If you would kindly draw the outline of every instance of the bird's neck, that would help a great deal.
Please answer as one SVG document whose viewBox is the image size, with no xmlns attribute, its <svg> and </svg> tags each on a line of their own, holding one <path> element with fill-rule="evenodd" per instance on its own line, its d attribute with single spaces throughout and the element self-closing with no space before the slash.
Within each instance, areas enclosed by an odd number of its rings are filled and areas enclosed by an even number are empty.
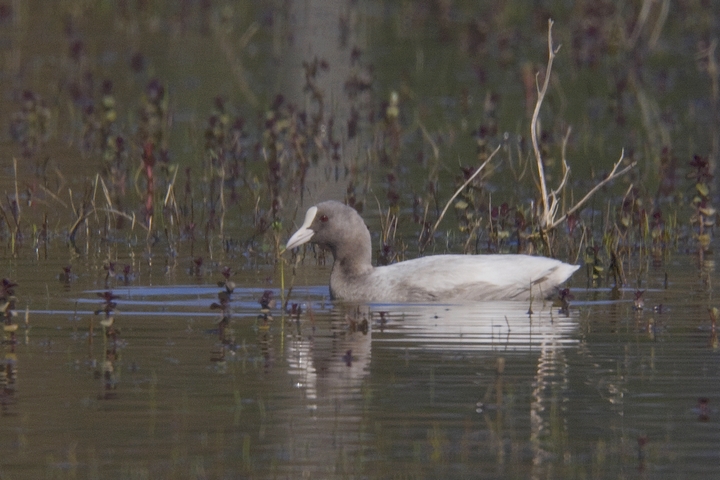
<svg viewBox="0 0 720 480">
<path fill-rule="evenodd" d="M 340 259 L 336 258 L 333 265 L 330 280 L 330 291 L 333 298 L 347 299 L 358 297 L 358 292 L 366 288 L 366 282 L 368 278 L 372 273 L 374 269 L 370 261 L 364 262 L 359 262 L 357 258 L 344 257 Z"/>
<path fill-rule="evenodd" d="M 352 277 L 358 275 L 363 275 L 368 273 L 373 270 L 372 263 L 372 255 L 370 239 L 368 234 L 367 243 L 353 242 L 353 248 L 333 249 L 334 260 L 333 271 L 337 270 L 345 276 Z"/>
<path fill-rule="evenodd" d="M 334 258 L 330 282 L 331 291 L 334 297 L 347 298 L 350 296 L 345 290 L 362 286 L 364 279 L 373 272 L 374 268 L 372 265 L 372 251 L 370 234 L 366 230 L 361 233 L 362 238 L 358 238 L 351 242 L 338 242 L 345 248 L 333 248 L 332 251 Z"/>
</svg>

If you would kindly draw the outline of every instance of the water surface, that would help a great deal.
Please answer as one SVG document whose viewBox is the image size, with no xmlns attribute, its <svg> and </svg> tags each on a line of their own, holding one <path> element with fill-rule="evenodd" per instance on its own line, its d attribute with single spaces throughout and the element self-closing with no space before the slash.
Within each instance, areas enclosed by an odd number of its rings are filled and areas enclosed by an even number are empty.
<svg viewBox="0 0 720 480">
<path fill-rule="evenodd" d="M 271 320 L 261 314 L 254 272 L 236 274 L 230 326 L 220 336 L 218 312 L 209 309 L 221 288 L 186 273 L 182 284 L 155 278 L 152 286 L 110 283 L 117 302 L 115 340 L 102 335 L 99 288 L 87 288 L 91 274 L 82 273 L 68 286 L 55 278 L 40 280 L 45 288 L 18 285 L 20 327 L 16 345 L 4 345 L 6 371 L 11 378 L 4 391 L 1 424 L 2 472 L 9 477 L 151 478 L 320 477 L 327 478 L 390 477 L 527 478 L 649 476 L 654 478 L 711 477 L 718 465 L 718 351 L 707 310 L 712 300 L 690 257 L 676 258 L 667 290 L 661 271 L 645 293 L 646 309 L 634 311 L 631 291 L 621 292 L 619 300 L 605 289 L 584 290 L 581 271 L 572 285 L 576 298 L 568 313 L 537 301 L 530 316 L 525 302 L 494 302 L 457 305 L 373 305 L 361 308 L 328 302 L 326 285 L 295 285 L 292 302 L 303 306 L 299 317 L 271 308 Z M 307 266 L 306 270 L 323 277 L 327 268 Z"/>
</svg>

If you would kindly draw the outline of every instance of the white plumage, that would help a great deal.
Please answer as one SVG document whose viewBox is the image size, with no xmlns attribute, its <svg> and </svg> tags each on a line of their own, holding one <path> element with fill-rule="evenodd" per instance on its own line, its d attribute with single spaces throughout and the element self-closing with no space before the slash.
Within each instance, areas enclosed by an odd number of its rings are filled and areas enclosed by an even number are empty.
<svg viewBox="0 0 720 480">
<path fill-rule="evenodd" d="M 330 282 L 331 297 L 338 299 L 361 302 L 412 302 L 478 300 L 526 300 L 532 297 L 541 298 L 552 294 L 555 288 L 570 277 L 580 267 L 545 257 L 522 255 L 436 255 L 401 262 L 387 266 L 373 267 L 371 261 L 372 252 L 370 234 L 362 219 L 355 210 L 339 202 L 327 201 L 310 208 L 300 229 L 288 241 L 287 250 L 310 241 L 332 251 L 334 261 Z"/>
</svg>

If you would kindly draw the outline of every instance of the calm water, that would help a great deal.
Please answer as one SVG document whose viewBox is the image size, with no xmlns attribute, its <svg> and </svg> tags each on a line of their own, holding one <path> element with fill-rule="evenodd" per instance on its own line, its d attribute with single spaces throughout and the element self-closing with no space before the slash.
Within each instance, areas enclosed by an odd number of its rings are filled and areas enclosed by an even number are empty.
<svg viewBox="0 0 720 480">
<path fill-rule="evenodd" d="M 716 478 L 720 473 L 720 349 L 708 309 L 718 306 L 712 237 L 704 262 L 682 252 L 697 251 L 694 197 L 701 193 L 692 156 L 718 160 L 719 116 L 714 42 L 720 37 L 719 2 L 481 2 L 303 1 L 273 2 L 103 2 L 0 1 L 0 276 L 17 282 L 16 343 L 3 342 L 0 402 L 0 478 L 190 479 L 249 478 Z M 389 250 L 413 258 L 424 222 L 432 224 L 465 175 L 498 144 L 504 147 L 484 178 L 459 198 L 477 209 L 463 219 L 458 203 L 450 209 L 426 254 L 462 250 L 468 236 L 462 222 L 478 221 L 477 250 L 515 251 L 516 212 L 528 219 L 537 196 L 528 131 L 536 95 L 535 74 L 545 69 L 547 18 L 552 17 L 559 50 L 542 115 L 541 142 L 552 189 L 560 177 L 561 142 L 572 126 L 566 150 L 573 176 L 563 192 L 563 209 L 586 193 L 624 149 L 639 166 L 590 202 L 557 254 L 572 257 L 594 244 L 607 270 L 612 241 L 620 244 L 629 286 L 619 292 L 588 285 L 584 266 L 570 281 L 575 299 L 566 313 L 549 304 L 493 303 L 453 305 L 343 305 L 327 300 L 328 267 L 306 260 L 293 280 L 286 264 L 284 282 L 302 313 L 282 312 L 281 275 L 274 255 L 312 202 L 333 198 L 358 201 L 377 245 L 389 211 L 397 215 Z M 636 251 L 658 219 L 677 226 L 652 237 L 653 247 L 671 245 L 658 267 Z M 219 323 L 222 268 L 232 267 L 229 323 Z M 142 162 L 146 141 L 168 152 L 157 160 L 152 192 Z M 152 236 L 140 227 L 148 200 L 155 212 Z M 104 296 L 117 304 L 112 326 L 102 313 Z M 637 282 L 644 291 L 644 310 L 633 309 Z M 709 180 L 706 212 L 720 203 Z M 106 278 L 111 261 L 130 276 Z M 273 292 L 269 311 L 260 311 L 265 290 Z M 495 219 L 491 209 L 505 203 L 509 210 Z M 159 85 L 166 95 L 151 103 Z M 75 243 L 67 240 L 78 219 Z"/>
<path fill-rule="evenodd" d="M 232 321 L 221 339 L 217 312 L 210 309 L 220 289 L 211 282 L 223 277 L 208 269 L 201 278 L 179 266 L 173 275 L 165 266 L 145 268 L 132 282 L 109 281 L 117 300 L 116 339 L 104 339 L 98 310 L 105 274 L 96 268 L 76 269 L 78 277 L 67 285 L 56 278 L 63 264 L 48 262 L 15 263 L 20 328 L 17 345 L 2 346 L 11 380 L 3 393 L 0 442 L 4 478 L 535 478 L 582 477 L 713 478 L 720 462 L 719 353 L 706 308 L 714 303 L 705 281 L 717 277 L 699 274 L 693 257 L 677 257 L 670 261 L 668 289 L 663 289 L 664 271 L 651 272 L 643 311 L 634 311 L 631 291 L 612 301 L 610 291 L 583 288 L 583 271 L 573 281 L 575 301 L 567 315 L 549 305 L 534 304 L 532 317 L 525 303 L 497 302 L 456 305 L 375 305 L 363 309 L 327 302 L 326 267 L 306 266 L 306 279 L 315 277 L 317 283 L 295 287 L 292 300 L 304 306 L 299 318 L 271 308 L 272 321 L 261 318 L 257 270 L 241 271 L 234 278 L 238 286 L 232 297 Z"/>
</svg>

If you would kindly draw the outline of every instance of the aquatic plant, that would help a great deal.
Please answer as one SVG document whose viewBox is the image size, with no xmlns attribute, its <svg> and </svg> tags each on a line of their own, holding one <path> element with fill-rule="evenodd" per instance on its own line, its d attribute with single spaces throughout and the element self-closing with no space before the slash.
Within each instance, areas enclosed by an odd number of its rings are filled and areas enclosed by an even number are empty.
<svg viewBox="0 0 720 480">
<path fill-rule="evenodd" d="M 16 342 L 16 333 L 18 329 L 18 324 L 14 321 L 17 315 L 16 306 L 17 299 L 15 295 L 15 288 L 18 284 L 4 277 L 0 283 L 0 312 L 2 315 L 3 321 L 4 343 L 14 345 Z"/>
<path fill-rule="evenodd" d="M 538 215 L 538 223 L 541 236 L 554 229 L 566 220 L 568 216 L 576 212 L 600 189 L 605 185 L 616 178 L 621 176 L 636 166 L 636 161 L 623 166 L 625 157 L 623 150 L 619 159 L 605 178 L 599 182 L 578 201 L 564 212 L 560 213 L 561 200 L 560 196 L 569 178 L 570 168 L 567 162 L 565 152 L 568 138 L 570 134 L 569 128 L 563 141 L 562 152 L 562 162 L 563 168 L 562 179 L 557 187 L 551 191 L 548 187 L 542 153 L 539 146 L 538 133 L 539 116 L 541 107 L 548 89 L 553 64 L 557 49 L 553 46 L 552 31 L 553 21 L 548 19 L 548 60 L 543 83 L 538 89 L 538 97 L 531 121 L 531 138 L 538 172 L 540 195 L 540 205 L 541 209 Z M 622 165 L 623 169 L 618 170 Z"/>
<path fill-rule="evenodd" d="M 695 182 L 694 191 L 691 202 L 693 211 L 689 221 L 695 230 L 695 238 L 698 243 L 698 249 L 701 254 L 709 248 L 711 239 L 712 227 L 714 227 L 716 219 L 716 209 L 712 206 L 711 189 L 711 184 L 713 176 L 710 172 L 710 164 L 707 158 L 695 155 L 688 165 L 693 169 L 688 173 L 687 178 Z"/>
<path fill-rule="evenodd" d="M 21 102 L 21 109 L 13 114 L 10 121 L 10 135 L 13 140 L 20 144 L 23 158 L 29 158 L 35 156 L 45 145 L 50 137 L 50 124 L 52 115 L 50 109 L 42 97 L 38 94 L 30 90 L 26 90 L 22 93 Z"/>
<path fill-rule="evenodd" d="M 69 265 L 62 267 L 62 272 L 58 275 L 58 279 L 63 283 L 68 284 L 72 282 L 77 279 L 77 275 L 72 272 L 72 265 Z"/>
<path fill-rule="evenodd" d="M 718 319 L 720 316 L 720 310 L 716 307 L 710 307 L 708 311 L 710 319 L 710 339 L 709 344 L 712 349 L 717 350 L 720 345 L 720 341 L 718 339 Z"/>
<path fill-rule="evenodd" d="M 259 300 L 260 308 L 260 313 L 257 318 L 261 323 L 259 328 L 268 329 L 270 323 L 273 319 L 271 312 L 271 306 L 275 303 L 272 290 L 265 290 Z M 292 311 L 298 319 L 301 312 L 298 305 L 293 305 Z"/>
<path fill-rule="evenodd" d="M 230 267 L 226 266 L 221 269 L 222 280 L 218 281 L 217 285 L 223 289 L 217 293 L 218 302 L 213 302 L 210 306 L 210 310 L 218 310 L 220 314 L 220 318 L 217 323 L 218 327 L 218 331 L 219 347 L 211 352 L 211 361 L 221 363 L 225 361 L 227 353 L 235 348 L 235 340 L 232 330 L 229 328 L 232 315 L 231 303 L 232 299 L 231 297 L 236 285 L 230 278 L 232 275 L 232 271 Z"/>
<path fill-rule="evenodd" d="M 103 332 L 103 357 L 102 361 L 98 363 L 98 368 L 95 373 L 96 377 L 102 381 L 101 393 L 97 395 L 99 400 L 108 400 L 116 398 L 116 393 L 117 381 L 115 375 L 115 362 L 118 357 L 118 341 L 119 331 L 115 323 L 116 308 L 117 306 L 116 300 L 120 298 L 110 290 L 107 290 L 96 294 L 101 300 L 99 309 L 95 310 L 94 315 L 101 316 L 100 322 Z M 88 339 L 91 345 L 93 340 L 94 328 L 93 322 L 91 318 Z"/>
<path fill-rule="evenodd" d="M 168 125 L 168 106 L 169 98 L 167 90 L 165 86 L 158 78 L 154 78 L 148 82 L 139 111 L 139 139 L 142 146 L 150 142 L 154 148 L 159 150 L 165 147 Z"/>
<path fill-rule="evenodd" d="M 4 277 L 0 283 L 0 313 L 3 319 L 3 343 L 5 351 L 3 358 L 0 362 L 0 405 L 4 410 L 6 406 L 15 402 L 15 398 L 17 373 L 17 357 L 15 352 L 15 348 L 17 343 L 17 335 L 18 325 L 16 321 L 17 313 L 16 309 L 17 299 L 15 295 L 15 289 L 18 285 L 11 280 Z M 26 312 L 25 323 L 26 333 L 29 328 L 29 312 Z"/>
</svg>

